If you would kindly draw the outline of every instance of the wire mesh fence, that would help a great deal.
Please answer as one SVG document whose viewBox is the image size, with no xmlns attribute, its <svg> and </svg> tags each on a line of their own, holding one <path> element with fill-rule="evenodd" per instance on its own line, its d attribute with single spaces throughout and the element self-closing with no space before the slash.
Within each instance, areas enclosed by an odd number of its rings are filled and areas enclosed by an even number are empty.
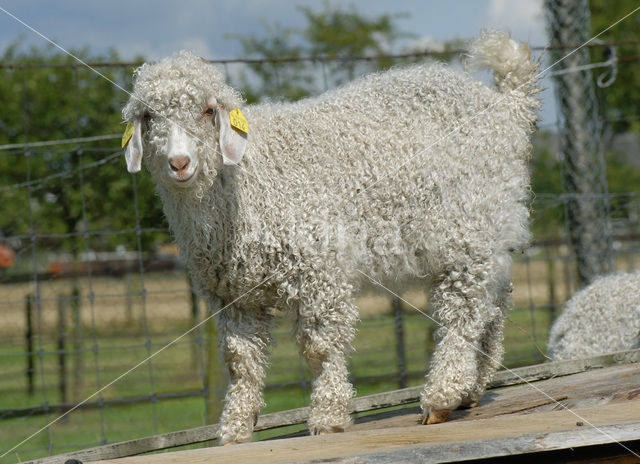
<svg viewBox="0 0 640 464">
<path fill-rule="evenodd" d="M 555 72 L 556 93 L 562 118 L 560 137 L 566 168 L 564 173 L 565 191 L 578 194 L 567 202 L 566 220 L 572 243 L 577 255 L 579 281 L 585 284 L 591 282 L 595 277 L 612 271 L 612 243 L 608 212 L 609 207 L 602 140 L 604 127 L 598 116 L 598 104 L 595 93 L 596 86 L 589 68 L 563 74 L 563 70 L 588 66 L 590 62 L 589 49 L 580 49 L 559 64 L 560 69 Z M 587 0 L 548 0 L 546 9 L 552 45 L 573 40 L 582 43 L 589 41 L 589 6 Z M 561 57 L 556 50 L 555 58 Z"/>
<path fill-rule="evenodd" d="M 9 462 L 215 422 L 226 379 L 217 358 L 215 325 L 210 321 L 200 324 L 208 315 L 206 306 L 193 292 L 163 219 L 148 175 L 127 175 L 119 146 L 119 108 L 126 98 L 88 70 L 71 64 L 57 64 L 9 66 L 0 69 L 0 87 L 9 112 L 3 112 L 0 166 L 3 170 L 0 190 L 2 246 L 9 251 L 0 275 L 0 443 L 10 447 L 46 427 L 7 458 Z M 640 251 L 640 190 L 610 193 L 606 188 L 588 191 L 558 191 L 537 189 L 531 204 L 534 240 L 527 252 L 514 256 L 514 307 L 506 323 L 504 364 L 510 367 L 543 361 L 548 329 L 563 305 L 582 281 L 578 264 L 585 254 L 600 258 L 601 250 L 575 249 L 568 217 L 577 200 L 589 199 L 608 205 L 592 226 L 608 232 L 608 258 L 616 269 L 637 270 Z M 361 315 L 350 372 L 359 395 L 422 383 L 434 344 L 435 323 L 430 320 L 426 283 L 408 281 L 402 294 L 409 306 L 372 287 L 363 289 L 358 299 Z M 306 92 L 318 93 L 339 83 L 336 68 L 342 68 L 344 80 L 367 71 L 376 58 L 388 65 L 425 59 L 424 54 L 361 58 L 348 57 L 333 61 L 319 57 L 222 63 L 232 81 L 250 83 L 256 69 L 273 77 L 274 93 L 291 91 L 286 78 L 303 66 L 312 78 Z M 312 377 L 291 337 L 291 319 L 280 314 L 266 387 L 267 412 L 307 405 Z M 548 164 L 544 175 L 555 175 L 560 144 L 557 130 L 536 136 L 532 168 L 535 186 L 537 167 Z M 93 63 L 113 80 L 129 88 L 133 63 Z M 50 427 L 45 426 L 82 402 L 79 408 Z M 633 137 L 625 155 L 638 148 L 638 139 Z M 610 151 L 603 143 L 601 156 Z M 353 64 L 345 72 L 344 60 Z"/>
</svg>

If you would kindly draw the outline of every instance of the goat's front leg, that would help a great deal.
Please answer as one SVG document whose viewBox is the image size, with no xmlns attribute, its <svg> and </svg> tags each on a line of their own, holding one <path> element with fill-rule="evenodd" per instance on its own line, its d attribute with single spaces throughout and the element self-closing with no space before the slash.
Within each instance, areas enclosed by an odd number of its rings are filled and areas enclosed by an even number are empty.
<svg viewBox="0 0 640 464">
<path fill-rule="evenodd" d="M 246 311 L 230 306 L 221 313 L 218 320 L 219 345 L 230 375 L 230 383 L 226 394 L 224 408 L 219 421 L 219 443 L 223 445 L 250 441 L 259 410 L 264 406 L 263 394 L 264 380 L 268 358 L 268 348 L 271 343 L 270 327 L 272 318 L 264 311 Z"/>
<path fill-rule="evenodd" d="M 350 350 L 355 331 L 355 323 L 357 319 L 357 313 L 354 304 L 341 301 L 327 307 L 325 302 L 320 302 L 310 307 L 300 308 L 296 325 L 296 337 L 302 353 L 306 359 L 314 376 L 308 425 L 311 435 L 344 431 L 351 423 L 347 402 L 354 396 L 354 390 L 348 379 L 346 356 Z"/>
</svg>

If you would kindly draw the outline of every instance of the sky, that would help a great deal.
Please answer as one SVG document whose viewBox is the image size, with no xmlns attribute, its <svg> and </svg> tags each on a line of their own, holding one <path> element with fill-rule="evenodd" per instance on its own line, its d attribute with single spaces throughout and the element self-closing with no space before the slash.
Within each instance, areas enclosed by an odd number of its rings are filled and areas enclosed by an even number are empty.
<svg viewBox="0 0 640 464">
<path fill-rule="evenodd" d="M 88 46 L 93 53 L 102 53 L 114 47 L 125 60 L 141 54 L 150 59 L 156 59 L 185 48 L 212 59 L 233 58 L 242 56 L 238 41 L 227 38 L 230 33 L 241 35 L 260 35 L 264 31 L 261 21 L 292 27 L 302 26 L 303 16 L 295 6 L 304 5 L 320 9 L 322 5 L 319 0 L 173 0 L 125 1 L 121 0 L 99 1 L 75 0 L 0 0 L 0 6 L 43 34 L 69 49 Z M 396 20 L 400 30 L 442 41 L 457 38 L 473 38 L 484 28 L 496 28 L 509 30 L 516 39 L 529 41 L 533 45 L 544 45 L 546 41 L 542 11 L 542 0 L 346 0 L 341 1 L 329 0 L 331 4 L 351 5 L 361 13 L 373 16 L 398 13 L 405 14 Z M 27 43 L 44 43 L 42 39 L 5 13 L 0 12 L 0 50 L 22 36 Z"/>
<path fill-rule="evenodd" d="M 208 59 L 242 58 L 242 51 L 238 40 L 229 39 L 228 34 L 261 36 L 264 32 L 263 21 L 269 24 L 278 23 L 286 27 L 303 27 L 303 15 L 295 6 L 304 5 L 319 9 L 323 6 L 319 0 L 150 0 L 146 1 L 124 0 L 96 1 L 86 0 L 0 0 L 0 7 L 66 49 L 88 48 L 91 54 L 104 54 L 111 49 L 116 49 L 124 61 L 141 55 L 152 61 L 182 49 L 189 49 Z M 453 39 L 471 39 L 483 29 L 489 28 L 506 30 L 516 39 L 529 42 L 532 46 L 544 46 L 547 41 L 541 0 L 341 0 L 326 0 L 335 5 L 351 6 L 361 13 L 373 16 L 384 14 L 401 14 L 396 21 L 399 30 L 410 33 L 423 43 L 441 42 Z M 25 46 L 32 44 L 45 45 L 44 39 L 0 10 L 0 51 L 20 38 Z M 542 119 L 544 123 L 555 119 L 552 93 L 547 91 L 542 93 L 543 103 Z"/>
</svg>

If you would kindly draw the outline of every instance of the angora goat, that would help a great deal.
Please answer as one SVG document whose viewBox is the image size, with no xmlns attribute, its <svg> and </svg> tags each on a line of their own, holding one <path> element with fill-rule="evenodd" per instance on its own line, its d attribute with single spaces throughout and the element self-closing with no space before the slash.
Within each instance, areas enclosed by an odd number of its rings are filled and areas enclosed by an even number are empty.
<svg viewBox="0 0 640 464">
<path fill-rule="evenodd" d="M 510 302 L 510 252 L 527 244 L 529 187 L 527 163 L 537 108 L 535 70 L 527 46 L 517 44 L 504 34 L 495 32 L 484 34 L 471 48 L 477 66 L 494 70 L 497 90 L 439 64 L 410 66 L 370 75 L 335 90 L 295 103 L 268 103 L 245 106 L 239 93 L 225 83 L 221 72 L 186 51 L 137 69 L 133 94 L 123 111 L 124 120 L 135 124 L 125 155 L 129 172 L 139 172 L 142 157 L 156 182 L 166 216 L 197 290 L 212 303 L 230 305 L 218 316 L 219 341 L 231 378 L 220 423 L 220 443 L 250 441 L 254 421 L 263 404 L 262 390 L 270 343 L 271 308 L 295 312 L 295 337 L 314 374 L 308 427 L 313 434 L 341 431 L 351 423 L 347 405 L 354 392 L 349 382 L 345 356 L 351 348 L 357 316 L 353 295 L 364 275 L 374 278 L 430 277 L 432 284 L 432 303 L 443 326 L 421 401 L 425 422 L 446 421 L 449 411 L 464 403 L 477 403 L 502 354 L 503 315 Z M 240 107 L 248 122 L 248 135 L 230 126 L 230 112 Z"/>
<path fill-rule="evenodd" d="M 599 278 L 587 287 L 576 293 L 565 305 L 563 312 L 554 323 L 551 329 L 547 349 L 549 357 L 555 360 L 589 357 L 610 352 L 640 347 L 640 270 L 633 273 L 619 273 Z"/>
</svg>

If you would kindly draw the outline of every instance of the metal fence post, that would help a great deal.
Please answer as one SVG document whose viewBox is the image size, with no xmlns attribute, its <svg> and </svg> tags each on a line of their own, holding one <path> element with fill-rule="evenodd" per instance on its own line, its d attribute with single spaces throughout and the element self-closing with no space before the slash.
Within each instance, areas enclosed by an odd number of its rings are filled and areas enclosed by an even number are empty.
<svg viewBox="0 0 640 464">
<path fill-rule="evenodd" d="M 404 335 L 403 318 L 401 303 L 399 297 L 394 297 L 393 301 L 394 323 L 396 343 L 397 367 L 398 372 L 397 372 L 399 388 L 406 388 L 408 384 L 407 382 L 406 359 L 406 355 Z"/>
<path fill-rule="evenodd" d="M 27 366 L 26 370 L 27 390 L 29 396 L 32 396 L 34 392 L 34 358 L 33 335 L 33 294 L 26 295 L 25 304 L 26 327 L 25 340 L 25 346 L 27 357 Z"/>
<path fill-rule="evenodd" d="M 64 405 L 68 402 L 67 376 L 67 372 L 65 340 L 67 335 L 66 318 L 66 296 L 62 294 L 58 296 L 58 316 L 57 345 L 58 357 L 59 391 L 60 397 L 59 402 Z M 67 420 L 69 416 L 64 416 L 63 421 Z"/>
<path fill-rule="evenodd" d="M 191 339 L 191 364 L 194 369 L 199 369 L 202 365 L 201 357 L 202 351 L 202 334 L 200 328 L 197 328 L 193 333 Z M 191 322 L 192 326 L 196 326 L 200 322 L 199 309 L 199 299 L 197 294 L 194 289 L 190 278 L 187 276 L 187 281 L 189 285 L 191 310 Z"/>
<path fill-rule="evenodd" d="M 80 291 L 76 282 L 73 287 L 70 300 L 71 314 L 73 327 L 72 348 L 74 355 L 73 369 L 72 396 L 74 401 L 80 401 L 83 379 L 83 325 L 81 311 Z"/>
<path fill-rule="evenodd" d="M 207 424 L 215 423 L 219 418 L 222 411 L 222 405 L 227 383 L 227 378 L 226 371 L 220 357 L 218 346 L 218 334 L 214 319 L 206 322 L 207 331 L 206 342 L 207 349 L 206 353 L 207 359 L 205 366 L 204 378 L 205 400 L 205 415 Z M 207 318 L 222 307 L 222 302 L 217 300 L 207 306 Z"/>
<path fill-rule="evenodd" d="M 549 301 L 548 305 L 549 311 L 549 325 L 551 325 L 556 318 L 557 314 L 557 310 L 556 305 L 557 305 L 556 286 L 556 271 L 555 266 L 556 258 L 558 255 L 557 251 L 554 246 L 554 254 L 552 255 L 548 249 L 552 247 L 550 245 L 546 248 L 547 270 L 547 277 L 548 295 Z"/>
</svg>

